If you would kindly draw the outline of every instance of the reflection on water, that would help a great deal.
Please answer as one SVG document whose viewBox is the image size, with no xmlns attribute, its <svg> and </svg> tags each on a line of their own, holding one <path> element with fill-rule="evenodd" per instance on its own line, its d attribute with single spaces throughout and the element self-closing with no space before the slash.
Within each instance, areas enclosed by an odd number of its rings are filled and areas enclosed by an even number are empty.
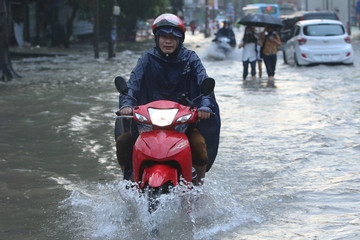
<svg viewBox="0 0 360 240">
<path fill-rule="evenodd" d="M 161 230 L 157 239 L 358 239 L 360 232 L 360 207 L 358 203 L 360 184 L 358 159 L 360 148 L 360 114 L 359 85 L 360 73 L 357 68 L 360 51 L 356 42 L 356 57 L 354 66 L 332 65 L 321 65 L 310 67 L 285 66 L 279 53 L 276 76 L 276 88 L 266 87 L 266 78 L 243 82 L 242 77 L 241 49 L 235 49 L 231 57 L 220 61 L 214 61 L 206 58 L 211 40 L 198 35 L 185 37 L 187 46 L 198 52 L 210 76 L 216 80 L 215 92 L 221 109 L 222 125 L 219 153 L 214 165 L 208 174 L 203 189 L 187 194 L 176 192 L 163 197 L 161 207 L 154 218 L 148 214 L 145 201 L 136 191 L 126 190 L 116 159 L 113 132 L 114 116 L 118 103 L 118 95 L 113 82 L 115 76 L 121 75 L 127 79 L 141 51 L 129 50 L 118 52 L 116 58 L 109 60 L 104 53 L 100 59 L 94 59 L 92 53 L 50 58 L 32 58 L 14 61 L 14 67 L 24 78 L 7 83 L 0 83 L 0 119 L 1 235 L 6 239 L 152 239 L 151 232 L 155 224 Z M 242 35 L 236 31 L 238 39 Z M 148 43 L 141 48 L 148 48 Z"/>
</svg>

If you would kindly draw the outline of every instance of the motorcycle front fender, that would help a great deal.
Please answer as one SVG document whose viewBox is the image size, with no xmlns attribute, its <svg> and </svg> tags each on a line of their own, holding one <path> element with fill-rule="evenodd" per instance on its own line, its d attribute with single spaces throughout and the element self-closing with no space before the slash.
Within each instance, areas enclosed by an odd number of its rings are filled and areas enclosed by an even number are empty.
<svg viewBox="0 0 360 240">
<path fill-rule="evenodd" d="M 141 187 L 142 189 L 147 182 L 149 186 L 154 188 L 159 187 L 165 184 L 166 182 L 171 181 L 174 186 L 176 186 L 178 181 L 178 173 L 177 169 L 167 165 L 161 164 L 157 164 L 150 167 L 144 169 L 142 176 L 142 178 Z"/>
</svg>

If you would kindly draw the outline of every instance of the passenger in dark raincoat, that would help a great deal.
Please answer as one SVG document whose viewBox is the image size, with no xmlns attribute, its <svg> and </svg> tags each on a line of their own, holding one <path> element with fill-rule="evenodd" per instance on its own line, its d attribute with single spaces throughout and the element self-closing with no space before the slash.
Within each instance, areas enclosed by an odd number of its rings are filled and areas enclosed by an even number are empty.
<svg viewBox="0 0 360 240">
<path fill-rule="evenodd" d="M 216 38 L 212 40 L 215 42 L 219 39 L 217 38 L 226 37 L 230 40 L 229 45 L 234 48 L 236 45 L 236 40 L 235 35 L 233 31 L 230 26 L 230 22 L 226 21 L 223 22 L 224 26 L 221 29 L 220 28 L 216 34 Z"/>
<path fill-rule="evenodd" d="M 155 36 L 156 46 L 142 55 L 138 61 L 136 66 L 131 73 L 128 85 L 129 89 L 128 94 L 138 100 L 136 102 L 128 96 L 120 96 L 119 104 L 121 110 L 127 107 L 132 107 L 135 105 L 141 105 L 158 100 L 169 100 L 181 103 L 188 106 L 188 103 L 181 100 L 180 96 L 185 93 L 190 100 L 200 95 L 200 86 L 203 80 L 208 77 L 200 59 L 195 52 L 187 49 L 182 44 L 185 36 L 184 33 L 173 27 L 168 27 L 169 23 L 165 22 L 165 26 L 161 25 L 159 29 L 153 27 Z M 197 128 L 205 139 L 207 150 L 207 161 L 206 172 L 210 169 L 216 157 L 219 143 L 220 125 L 220 114 L 218 105 L 213 92 L 210 95 L 201 97 L 195 103 L 195 107 L 198 107 L 198 111 L 203 111 L 215 113 L 215 117 L 201 120 L 198 124 Z M 172 54 L 164 54 L 159 47 L 159 35 L 164 35 L 171 34 L 177 37 L 177 48 Z M 164 15 L 171 18 L 176 17 L 182 22 L 177 16 L 170 14 L 162 14 L 159 18 Z M 129 168 L 129 165 L 124 168 Z"/>
</svg>

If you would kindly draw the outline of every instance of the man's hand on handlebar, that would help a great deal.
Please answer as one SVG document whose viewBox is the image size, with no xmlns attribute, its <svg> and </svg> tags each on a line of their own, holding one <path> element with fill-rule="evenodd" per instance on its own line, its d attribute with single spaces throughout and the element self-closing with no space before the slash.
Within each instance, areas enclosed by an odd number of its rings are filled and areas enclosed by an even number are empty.
<svg viewBox="0 0 360 240">
<path fill-rule="evenodd" d="M 132 108 L 130 107 L 124 107 L 124 108 L 120 110 L 120 115 L 132 115 Z"/>
<path fill-rule="evenodd" d="M 198 119 L 202 120 L 200 119 L 206 119 L 210 118 L 210 114 L 211 116 L 210 112 L 200 110 L 199 112 L 198 110 Z"/>
</svg>

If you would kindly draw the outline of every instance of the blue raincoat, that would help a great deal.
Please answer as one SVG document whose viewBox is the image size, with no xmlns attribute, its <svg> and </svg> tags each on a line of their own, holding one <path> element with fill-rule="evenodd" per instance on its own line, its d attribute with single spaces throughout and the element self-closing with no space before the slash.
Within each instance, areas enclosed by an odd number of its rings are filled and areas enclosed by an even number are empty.
<svg viewBox="0 0 360 240">
<path fill-rule="evenodd" d="M 158 47 L 155 47 L 143 54 L 139 59 L 136 66 L 131 73 L 128 83 L 129 90 L 128 94 L 138 100 L 136 103 L 130 98 L 126 96 L 120 96 L 120 108 L 137 105 L 141 105 L 158 100 L 171 100 L 186 105 L 185 103 L 179 101 L 179 96 L 185 92 L 191 100 L 200 95 L 200 86 L 203 80 L 208 77 L 200 59 L 194 51 L 187 49 L 181 44 L 178 53 L 172 56 L 166 56 L 160 51 Z M 204 137 L 207 145 L 208 157 L 207 172 L 211 167 L 217 154 L 218 148 L 221 122 L 219 108 L 214 93 L 200 98 L 195 102 L 195 106 L 201 110 L 215 113 L 215 117 L 200 121 L 197 127 Z"/>
</svg>

